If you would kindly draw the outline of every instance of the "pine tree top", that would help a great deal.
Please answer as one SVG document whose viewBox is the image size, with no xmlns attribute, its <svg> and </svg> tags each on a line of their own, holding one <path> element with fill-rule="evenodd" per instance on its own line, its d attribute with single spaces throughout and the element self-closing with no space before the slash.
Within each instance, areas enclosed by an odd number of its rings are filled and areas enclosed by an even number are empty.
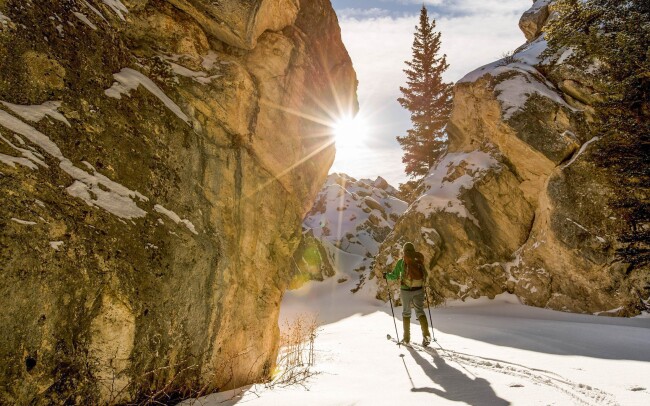
<svg viewBox="0 0 650 406">
<path fill-rule="evenodd" d="M 414 177 L 426 175 L 435 162 L 446 150 L 446 136 L 445 129 L 451 110 L 451 93 L 452 85 L 443 81 L 442 75 L 447 69 L 446 55 L 440 55 L 441 39 L 441 33 L 435 31 L 436 26 L 435 19 L 429 19 L 428 12 L 423 4 L 420 15 L 419 23 L 415 28 L 412 50 L 412 58 L 405 62 L 406 85 L 400 88 L 402 95 L 397 101 L 411 113 L 412 128 L 408 130 L 407 135 L 396 137 L 405 152 L 403 161 L 406 165 L 406 171 L 409 176 Z"/>
</svg>

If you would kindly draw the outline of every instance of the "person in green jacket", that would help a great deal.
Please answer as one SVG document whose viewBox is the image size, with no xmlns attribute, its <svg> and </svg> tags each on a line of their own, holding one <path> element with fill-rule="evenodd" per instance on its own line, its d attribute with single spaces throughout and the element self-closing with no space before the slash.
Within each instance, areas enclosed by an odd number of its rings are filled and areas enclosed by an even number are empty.
<svg viewBox="0 0 650 406">
<path fill-rule="evenodd" d="M 404 337 L 402 341 L 405 345 L 410 342 L 410 333 L 411 305 L 415 310 L 416 316 L 420 322 L 423 338 L 422 346 L 428 346 L 431 341 L 427 319 L 423 310 L 424 294 L 423 290 L 425 269 L 421 258 L 423 258 L 422 254 L 418 253 L 412 243 L 408 242 L 404 244 L 402 251 L 403 258 L 399 259 L 392 272 L 384 273 L 384 278 L 388 280 L 401 280 L 400 294 L 403 308 L 402 314 L 403 318 Z"/>
</svg>

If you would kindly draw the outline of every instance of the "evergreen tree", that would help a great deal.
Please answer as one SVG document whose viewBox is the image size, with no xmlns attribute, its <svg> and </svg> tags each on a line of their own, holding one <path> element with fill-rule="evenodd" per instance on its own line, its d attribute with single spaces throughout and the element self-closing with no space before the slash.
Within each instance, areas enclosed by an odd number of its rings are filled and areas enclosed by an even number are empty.
<svg viewBox="0 0 650 406">
<path fill-rule="evenodd" d="M 398 187 L 398 191 L 396 195 L 399 199 L 405 201 L 410 205 L 419 197 L 420 193 L 419 187 L 422 181 L 411 180 L 404 183 L 400 183 Z"/>
<path fill-rule="evenodd" d="M 404 108 L 410 111 L 412 126 L 405 136 L 398 136 L 397 139 L 404 151 L 403 161 L 406 165 L 406 173 L 413 178 L 426 175 L 435 162 L 446 151 L 446 135 L 445 130 L 451 110 L 452 84 L 442 82 L 442 75 L 448 67 L 446 60 L 446 55 L 438 56 L 441 44 L 439 32 L 435 32 L 435 19 L 429 20 L 427 10 L 423 5 L 421 12 L 419 24 L 416 28 L 412 49 L 412 60 L 405 62 L 409 68 L 404 70 L 407 76 L 406 87 L 400 87 L 403 96 L 397 100 Z"/>
<path fill-rule="evenodd" d="M 604 101 L 596 105 L 599 119 L 595 131 L 602 139 L 602 146 L 597 155 L 597 164 L 609 173 L 612 187 L 618 195 L 610 204 L 621 213 L 629 228 L 620 236 L 618 252 L 619 258 L 635 267 L 641 268 L 650 264 L 650 161 L 650 50 L 650 2 L 646 0 L 559 0 L 553 5 L 558 17 L 550 23 L 546 33 L 549 44 L 547 55 L 551 55 L 566 47 L 573 49 L 574 53 L 571 64 L 592 70 L 601 81 L 598 87 L 606 91 Z"/>
</svg>

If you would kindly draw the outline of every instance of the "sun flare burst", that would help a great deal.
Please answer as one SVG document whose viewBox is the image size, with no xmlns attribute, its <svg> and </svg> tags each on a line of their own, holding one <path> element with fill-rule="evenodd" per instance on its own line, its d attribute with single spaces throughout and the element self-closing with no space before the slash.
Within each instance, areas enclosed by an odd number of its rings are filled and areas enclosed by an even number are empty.
<svg viewBox="0 0 650 406">
<path fill-rule="evenodd" d="M 357 114 L 356 116 L 348 115 L 343 116 L 337 120 L 335 122 L 332 128 L 335 139 L 336 147 L 341 148 L 359 146 L 364 141 L 368 134 L 368 123 L 361 115 Z"/>
</svg>

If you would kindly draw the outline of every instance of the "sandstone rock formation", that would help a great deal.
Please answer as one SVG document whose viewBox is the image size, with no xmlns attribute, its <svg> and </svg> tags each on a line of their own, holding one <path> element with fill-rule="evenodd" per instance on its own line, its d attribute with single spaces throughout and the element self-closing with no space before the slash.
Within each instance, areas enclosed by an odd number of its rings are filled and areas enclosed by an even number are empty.
<svg viewBox="0 0 650 406">
<path fill-rule="evenodd" d="M 311 280 L 322 280 L 327 277 L 334 276 L 338 267 L 339 253 L 343 253 L 358 257 L 356 268 L 361 282 L 365 280 L 375 255 L 379 252 L 379 248 L 407 207 L 406 203 L 395 197 L 398 191 L 382 178 L 357 180 L 345 174 L 333 174 L 328 177 L 313 206 L 306 216 L 303 223 L 304 236 L 301 245 L 294 255 L 295 265 L 294 287 L 299 287 L 301 283 Z"/>
<path fill-rule="evenodd" d="M 519 22 L 529 41 L 512 55 L 470 73 L 455 85 L 454 106 L 449 126 L 449 152 L 420 184 L 421 197 L 406 212 L 384 244 L 375 264 L 375 276 L 391 267 L 402 243 L 410 239 L 424 253 L 431 270 L 431 284 L 440 295 L 435 299 L 492 296 L 504 292 L 515 293 L 525 304 L 567 311 L 624 316 L 638 314 L 639 295 L 647 301 L 650 270 L 622 263 L 614 253 L 626 243 L 619 237 L 629 224 L 609 204 L 617 192 L 608 180 L 607 170 L 596 164 L 598 154 L 606 153 L 604 142 L 592 134 L 595 102 L 603 98 L 589 71 L 580 70 L 571 64 L 572 50 L 564 50 L 556 55 L 546 55 L 543 24 L 552 14 L 552 1 L 538 0 Z M 386 296 L 384 281 L 380 281 L 379 297 Z"/>
<path fill-rule="evenodd" d="M 291 278 L 291 257 L 300 240 L 300 225 L 333 161 L 334 149 L 325 128 L 307 117 L 329 117 L 338 100 L 356 109 L 356 78 L 329 1 L 265 0 L 247 1 L 167 0 L 86 0 L 44 1 L 0 0 L 0 305 L 0 404 L 115 403 L 154 398 L 169 399 L 238 386 L 268 377 L 274 366 L 278 333 L 277 322 L 280 299 Z"/>
</svg>

